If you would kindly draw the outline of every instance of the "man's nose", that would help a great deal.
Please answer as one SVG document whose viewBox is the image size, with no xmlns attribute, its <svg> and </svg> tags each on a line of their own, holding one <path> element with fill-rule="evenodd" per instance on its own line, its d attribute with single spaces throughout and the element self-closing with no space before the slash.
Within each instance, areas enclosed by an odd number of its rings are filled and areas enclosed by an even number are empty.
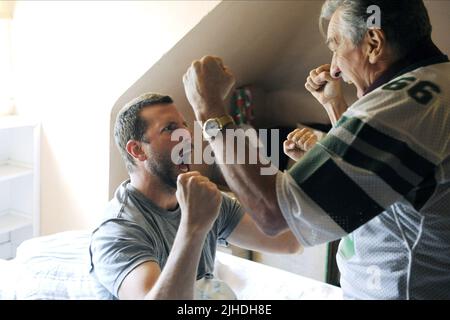
<svg viewBox="0 0 450 320">
<path fill-rule="evenodd" d="M 342 73 L 338 66 L 337 67 L 336 61 L 334 53 L 333 56 L 330 69 L 330 73 L 333 78 L 336 79 L 340 78 Z"/>
<path fill-rule="evenodd" d="M 336 79 L 340 78 L 342 73 L 339 69 L 340 68 L 335 68 L 333 69 L 332 67 L 330 74 L 331 72 L 331 76 L 335 79 Z"/>
</svg>

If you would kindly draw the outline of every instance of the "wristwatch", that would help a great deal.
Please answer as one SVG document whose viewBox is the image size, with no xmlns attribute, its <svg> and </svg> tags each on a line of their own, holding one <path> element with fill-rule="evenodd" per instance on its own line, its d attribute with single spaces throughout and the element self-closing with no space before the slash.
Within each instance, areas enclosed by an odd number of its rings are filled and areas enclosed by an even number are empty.
<svg viewBox="0 0 450 320">
<path fill-rule="evenodd" d="M 224 115 L 224 116 L 216 118 L 211 118 L 205 121 L 203 125 L 203 135 L 205 139 L 210 140 L 214 139 L 217 135 L 219 131 L 223 130 L 223 128 L 230 124 L 235 124 L 234 120 L 233 119 L 230 115 Z"/>
</svg>

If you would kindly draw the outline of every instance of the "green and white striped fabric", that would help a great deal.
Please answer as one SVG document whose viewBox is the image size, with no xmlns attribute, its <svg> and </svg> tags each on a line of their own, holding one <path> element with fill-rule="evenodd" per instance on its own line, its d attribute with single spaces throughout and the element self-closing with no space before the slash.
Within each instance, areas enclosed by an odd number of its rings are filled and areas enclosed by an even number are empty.
<svg viewBox="0 0 450 320">
<path fill-rule="evenodd" d="M 450 298 L 450 63 L 442 63 L 420 68 L 400 76 L 360 99 L 348 109 L 330 132 L 288 172 L 277 174 L 277 195 L 282 212 L 289 225 L 303 245 L 310 246 L 338 239 L 351 233 L 341 244 L 338 261 L 342 277 L 341 284 L 345 295 L 350 298 Z"/>
</svg>

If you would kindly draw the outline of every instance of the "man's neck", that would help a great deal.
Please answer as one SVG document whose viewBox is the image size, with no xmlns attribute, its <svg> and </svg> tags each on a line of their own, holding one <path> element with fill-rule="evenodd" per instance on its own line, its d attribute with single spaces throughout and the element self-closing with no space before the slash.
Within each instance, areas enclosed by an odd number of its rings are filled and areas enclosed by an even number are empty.
<svg viewBox="0 0 450 320">
<path fill-rule="evenodd" d="M 401 58 L 389 65 L 389 67 L 365 90 L 364 95 L 368 94 L 377 88 L 388 82 L 394 78 L 418 68 L 438 63 L 449 62 L 448 57 L 439 50 L 430 38 L 425 38 L 417 44 L 417 47 Z"/>
<path fill-rule="evenodd" d="M 176 209 L 178 204 L 177 199 L 175 195 L 176 190 L 167 186 L 166 184 L 162 183 L 158 177 L 151 175 L 147 174 L 143 175 L 140 173 L 136 173 L 134 174 L 130 174 L 130 184 L 160 208 L 171 211 Z"/>
</svg>

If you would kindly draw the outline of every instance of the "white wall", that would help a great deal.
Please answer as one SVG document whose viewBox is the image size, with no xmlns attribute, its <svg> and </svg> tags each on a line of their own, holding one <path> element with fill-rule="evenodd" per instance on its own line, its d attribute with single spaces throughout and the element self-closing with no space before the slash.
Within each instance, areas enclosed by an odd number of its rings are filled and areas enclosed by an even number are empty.
<svg viewBox="0 0 450 320">
<path fill-rule="evenodd" d="M 8 114 L 14 112 L 12 97 L 12 91 L 11 78 L 12 74 L 11 45 L 11 18 L 6 16 L 0 11 L 0 79 L 0 116 Z"/>
<path fill-rule="evenodd" d="M 15 4 L 16 1 L 14 0 L 10 0 L 6 1 L 0 1 L 0 19 L 11 19 L 13 16 Z"/>
<path fill-rule="evenodd" d="M 118 97 L 168 50 L 172 47 L 212 9 L 217 5 L 218 1 L 139 1 L 135 2 L 115 1 L 18 1 L 15 8 L 12 38 L 14 57 L 15 93 L 18 113 L 39 117 L 42 121 L 41 194 L 41 231 L 45 234 L 71 229 L 92 227 L 101 214 L 108 199 L 109 161 L 109 130 L 111 109 Z"/>
<path fill-rule="evenodd" d="M 450 44 L 448 31 L 450 30 L 450 1 L 446 0 L 425 0 L 424 3 L 427 8 L 433 29 L 432 33 L 432 37 L 435 43 L 445 54 L 450 55 Z"/>
</svg>

